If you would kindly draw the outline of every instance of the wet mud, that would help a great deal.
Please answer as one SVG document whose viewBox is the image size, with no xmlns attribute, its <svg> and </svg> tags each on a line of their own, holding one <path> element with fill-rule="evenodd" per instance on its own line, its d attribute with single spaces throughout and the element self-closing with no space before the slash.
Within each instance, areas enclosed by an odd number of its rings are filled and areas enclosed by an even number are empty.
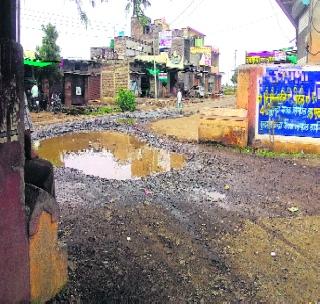
<svg viewBox="0 0 320 304">
<path fill-rule="evenodd" d="M 120 180 L 103 178 L 82 174 L 78 169 L 59 167 L 55 169 L 57 196 L 61 211 L 61 239 L 68 245 L 69 259 L 69 284 L 51 303 L 310 303 L 315 303 L 320 300 L 319 282 L 319 265 L 320 167 L 314 164 L 301 163 L 288 159 L 261 158 L 256 155 L 243 154 L 224 147 L 179 142 L 152 132 L 147 125 L 161 118 L 174 118 L 180 116 L 173 112 L 157 112 L 129 114 L 136 119 L 136 124 L 130 126 L 117 123 L 118 116 L 52 126 L 41 129 L 35 134 L 36 140 L 86 130 L 99 131 L 104 130 L 121 132 L 133 135 L 154 147 L 184 155 L 186 162 L 183 168 L 140 178 L 136 180 Z"/>
</svg>

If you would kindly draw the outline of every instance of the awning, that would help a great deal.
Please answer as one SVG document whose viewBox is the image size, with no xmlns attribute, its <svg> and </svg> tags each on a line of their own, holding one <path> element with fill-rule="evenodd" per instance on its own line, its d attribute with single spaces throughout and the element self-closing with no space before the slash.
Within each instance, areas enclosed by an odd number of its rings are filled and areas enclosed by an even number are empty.
<svg viewBox="0 0 320 304">
<path fill-rule="evenodd" d="M 172 69 L 184 70 L 184 64 L 183 57 L 176 54 L 175 53 L 171 56 L 167 55 L 169 54 L 164 52 L 157 55 L 141 55 L 136 57 L 135 59 L 139 61 L 147 62 L 152 63 L 155 61 L 158 64 L 164 64 L 167 68 Z"/>
<path fill-rule="evenodd" d="M 45 67 L 55 64 L 55 62 L 48 62 L 36 60 L 24 59 L 24 65 L 26 65 L 36 67 Z"/>
</svg>

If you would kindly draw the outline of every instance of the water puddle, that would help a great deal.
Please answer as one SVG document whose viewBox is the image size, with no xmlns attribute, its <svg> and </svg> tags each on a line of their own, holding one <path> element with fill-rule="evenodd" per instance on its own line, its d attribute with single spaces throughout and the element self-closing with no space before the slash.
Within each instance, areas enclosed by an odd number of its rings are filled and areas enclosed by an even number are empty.
<svg viewBox="0 0 320 304">
<path fill-rule="evenodd" d="M 121 180 L 134 179 L 169 171 L 172 169 L 181 169 L 185 164 L 185 159 L 182 155 L 151 147 L 135 137 L 126 134 L 115 132 L 92 132 L 88 133 L 80 133 L 72 134 L 56 137 L 41 141 L 35 142 L 35 148 L 39 156 L 52 162 L 55 166 L 62 167 L 67 167 L 77 169 L 88 175 L 92 175 L 104 178 Z"/>
</svg>

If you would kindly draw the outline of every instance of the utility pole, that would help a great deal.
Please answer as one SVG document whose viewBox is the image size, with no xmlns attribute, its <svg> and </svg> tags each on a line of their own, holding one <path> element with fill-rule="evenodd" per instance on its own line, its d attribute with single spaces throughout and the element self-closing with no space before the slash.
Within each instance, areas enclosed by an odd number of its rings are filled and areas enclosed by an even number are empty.
<svg viewBox="0 0 320 304">
<path fill-rule="evenodd" d="M 158 92 L 157 79 L 156 68 L 155 47 L 155 38 L 153 38 L 153 55 L 154 69 L 154 73 L 155 89 L 155 99 L 158 99 Z"/>
<path fill-rule="evenodd" d="M 237 51 L 239 50 L 235 50 L 234 55 L 234 73 L 236 71 L 237 65 Z"/>
</svg>

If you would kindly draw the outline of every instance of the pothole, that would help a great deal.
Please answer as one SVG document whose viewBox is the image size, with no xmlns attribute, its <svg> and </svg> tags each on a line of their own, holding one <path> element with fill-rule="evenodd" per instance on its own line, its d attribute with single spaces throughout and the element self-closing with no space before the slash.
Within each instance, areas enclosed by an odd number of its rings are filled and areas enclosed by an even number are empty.
<svg viewBox="0 0 320 304">
<path fill-rule="evenodd" d="M 48 160 L 58 167 L 64 167 L 73 168 L 81 171 L 87 175 L 91 175 L 103 178 L 121 180 L 136 179 L 169 171 L 173 169 L 177 170 L 183 168 L 185 164 L 185 156 L 175 153 L 171 153 L 165 150 L 153 148 L 146 143 L 133 136 L 117 132 L 90 132 L 88 133 L 78 133 L 61 136 L 35 142 L 35 148 L 40 157 Z"/>
</svg>

